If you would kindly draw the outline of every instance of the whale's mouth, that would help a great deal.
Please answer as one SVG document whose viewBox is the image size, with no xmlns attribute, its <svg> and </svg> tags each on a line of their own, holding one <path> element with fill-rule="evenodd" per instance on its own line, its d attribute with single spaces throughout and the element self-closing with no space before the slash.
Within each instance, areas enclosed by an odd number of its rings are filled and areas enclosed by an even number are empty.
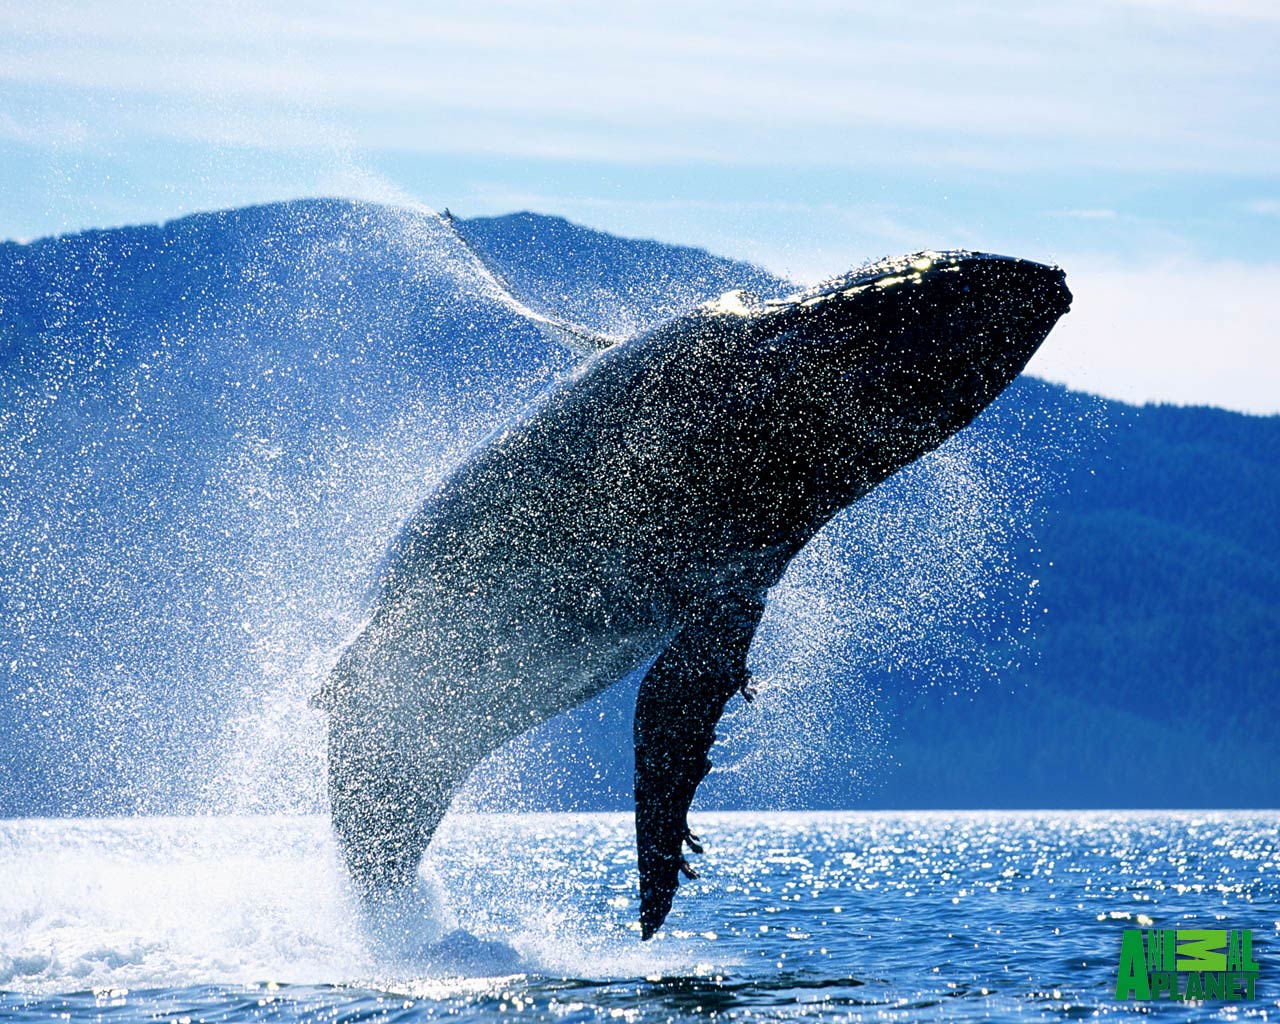
<svg viewBox="0 0 1280 1024">
<path fill-rule="evenodd" d="M 783 300 L 766 303 L 754 320 L 761 327 L 759 348 L 777 355 L 786 384 L 775 389 L 769 410 L 805 444 L 819 438 L 814 451 L 822 454 L 825 442 L 845 453 L 840 458 L 819 454 L 813 458 L 821 509 L 830 513 L 966 426 L 1022 372 L 1072 301 L 1061 268 L 1027 260 L 962 251 L 926 251 L 870 265 Z M 861 477 L 841 469 L 842 462 L 870 467 Z"/>
</svg>

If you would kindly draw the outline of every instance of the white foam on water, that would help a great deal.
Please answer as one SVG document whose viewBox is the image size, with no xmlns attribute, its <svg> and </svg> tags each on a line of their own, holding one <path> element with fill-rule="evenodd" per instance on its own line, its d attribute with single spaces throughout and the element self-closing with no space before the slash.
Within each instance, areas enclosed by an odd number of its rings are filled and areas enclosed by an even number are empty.
<svg viewBox="0 0 1280 1024">
<path fill-rule="evenodd" d="M 602 863 L 587 857 L 581 871 L 567 864 L 566 853 L 594 835 L 610 837 L 601 858 L 631 852 L 627 822 L 620 816 L 599 816 L 599 825 L 581 816 L 459 816 L 448 822 L 413 891 L 366 913 L 349 888 L 325 819 L 318 817 L 229 817 L 37 820 L 0 822 L 0 989 L 32 993 L 265 983 L 349 984 L 393 991 L 425 992 L 519 975 L 634 976 L 687 966 L 679 942 L 642 946 L 627 922 L 634 910 L 612 913 L 603 899 L 583 898 L 601 878 Z"/>
<path fill-rule="evenodd" d="M 6 822 L 0 825 L 0 871 L 7 883 L 0 895 L 0 985 L 14 989 L 52 991 L 110 987 L 133 988 L 199 982 L 249 983 L 268 980 L 341 980 L 374 967 L 321 820 L 199 818 Z"/>
</svg>

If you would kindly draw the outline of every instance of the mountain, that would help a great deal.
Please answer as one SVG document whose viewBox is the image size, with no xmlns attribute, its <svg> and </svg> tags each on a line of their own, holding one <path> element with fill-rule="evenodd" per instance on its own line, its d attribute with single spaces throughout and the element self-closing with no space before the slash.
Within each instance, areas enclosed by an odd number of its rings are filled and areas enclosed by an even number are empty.
<svg viewBox="0 0 1280 1024">
<path fill-rule="evenodd" d="M 364 611 L 373 570 L 396 527 L 450 462 L 571 368 L 578 359 L 528 309 L 617 335 L 644 328 L 735 286 L 777 295 L 787 283 L 700 250 L 622 239 L 536 214 L 446 222 L 426 212 L 312 199 L 0 247 L 0 794 L 0 815 L 313 808 L 320 800 L 321 719 L 304 701 Z M 972 427 L 843 515 L 797 562 L 775 593 L 751 659 L 763 691 L 727 719 L 699 805 L 936 807 L 1277 806 L 1280 776 L 1268 769 L 1280 742 L 1280 551 L 1276 523 L 1280 420 L 1201 409 L 1126 406 L 1023 378 Z M 627 807 L 633 679 L 495 755 L 468 790 L 477 806 Z"/>
<path fill-rule="evenodd" d="M 1068 491 L 1054 501 L 1039 536 L 1042 550 L 1055 564 L 1043 574 L 1044 617 L 1035 632 L 1035 663 L 969 704 L 916 708 L 896 754 L 903 767 L 895 786 L 915 804 L 971 805 L 984 793 L 984 806 L 1023 807 L 1042 804 L 1048 794 L 1060 791 L 1067 806 L 1184 807 L 1275 807 L 1280 801 L 1280 774 L 1270 768 L 1280 749 L 1280 538 L 1275 525 L 1280 508 L 1280 418 L 1247 417 L 1212 409 L 1109 405 L 1109 426 L 1096 457 L 1074 469 Z"/>
<path fill-rule="evenodd" d="M 363 616 L 376 565 L 396 528 L 448 464 L 574 366 L 578 358 L 501 289 L 455 226 L 428 212 L 330 200 L 309 200 L 192 216 L 169 223 L 0 245 L 0 607 L 0 814 L 313 806 L 319 799 L 320 728 L 305 702 L 332 651 Z M 617 241 L 616 259 L 627 259 L 631 294 L 612 306 L 626 322 L 643 323 L 655 301 L 674 312 L 720 293 L 739 280 L 783 288 L 754 268 L 697 251 Z M 477 245 L 524 244 L 531 223 L 479 223 Z M 538 219 L 540 231 L 567 230 L 563 222 Z"/>
</svg>

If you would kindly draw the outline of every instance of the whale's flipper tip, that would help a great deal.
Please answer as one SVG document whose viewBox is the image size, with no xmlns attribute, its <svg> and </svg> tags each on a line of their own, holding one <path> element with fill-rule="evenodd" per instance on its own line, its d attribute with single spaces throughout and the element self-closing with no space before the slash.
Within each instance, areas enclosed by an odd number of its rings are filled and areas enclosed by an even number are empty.
<svg viewBox="0 0 1280 1024">
<path fill-rule="evenodd" d="M 764 608 L 761 596 L 731 596 L 711 614 L 685 629 L 651 667 L 641 686 L 637 701 L 634 731 L 635 755 L 636 831 L 641 897 L 641 938 L 646 941 L 660 928 L 670 911 L 681 873 L 691 880 L 699 877 L 684 855 L 684 846 L 699 854 L 703 848 L 688 826 L 687 815 L 697 788 L 712 766 L 707 756 L 716 737 L 714 730 L 730 697 L 744 689 L 747 680 L 746 655 Z"/>
<path fill-rule="evenodd" d="M 560 343 L 581 355 L 588 355 L 611 347 L 619 342 L 621 338 L 601 333 L 564 319 L 553 313 L 536 310 L 521 297 L 499 267 L 481 253 L 472 242 L 467 231 L 463 230 L 465 223 L 460 221 L 446 208 L 438 218 L 461 244 L 486 282 L 493 290 L 493 296 L 514 312 L 550 331 Z"/>
</svg>

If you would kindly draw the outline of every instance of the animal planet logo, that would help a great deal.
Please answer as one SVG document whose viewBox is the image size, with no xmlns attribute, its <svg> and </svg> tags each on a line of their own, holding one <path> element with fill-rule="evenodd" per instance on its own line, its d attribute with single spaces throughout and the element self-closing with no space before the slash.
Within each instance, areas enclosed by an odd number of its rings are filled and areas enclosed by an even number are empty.
<svg viewBox="0 0 1280 1024">
<path fill-rule="evenodd" d="M 1252 952 L 1251 930 L 1176 929 L 1124 929 L 1116 986 L 1116 999 L 1191 1001 L 1215 1000 L 1234 1001 L 1254 999 L 1259 969 Z"/>
</svg>

